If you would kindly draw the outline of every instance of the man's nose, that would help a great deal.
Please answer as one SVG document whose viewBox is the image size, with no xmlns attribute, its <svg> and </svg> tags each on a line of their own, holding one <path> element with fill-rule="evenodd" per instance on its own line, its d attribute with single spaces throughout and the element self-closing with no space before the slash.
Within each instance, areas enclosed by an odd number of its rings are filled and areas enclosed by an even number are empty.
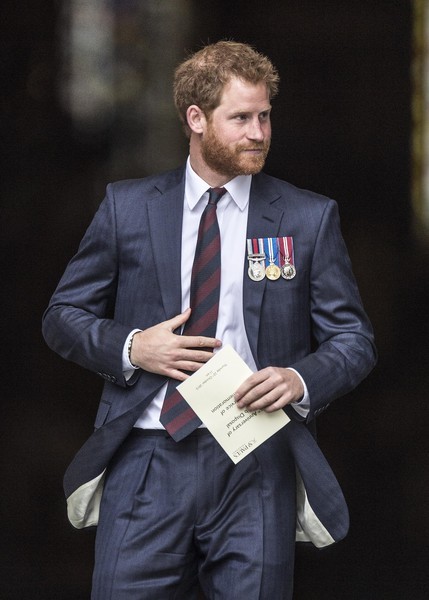
<svg viewBox="0 0 429 600">
<path fill-rule="evenodd" d="M 264 137 L 264 133 L 260 122 L 258 117 L 255 117 L 249 124 L 248 135 L 249 139 L 252 139 L 258 141 L 263 141 Z"/>
</svg>

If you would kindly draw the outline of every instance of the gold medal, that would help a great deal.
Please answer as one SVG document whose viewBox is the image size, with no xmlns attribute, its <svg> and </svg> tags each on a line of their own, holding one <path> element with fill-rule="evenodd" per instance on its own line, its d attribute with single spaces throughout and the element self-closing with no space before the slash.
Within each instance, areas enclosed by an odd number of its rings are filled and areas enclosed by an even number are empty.
<svg viewBox="0 0 429 600">
<path fill-rule="evenodd" d="M 281 274 L 280 268 L 275 264 L 273 263 L 266 268 L 265 273 L 266 277 L 271 280 L 276 280 L 280 278 Z"/>
<path fill-rule="evenodd" d="M 269 257 L 269 262 L 270 264 L 266 267 L 265 272 L 267 278 L 271 280 L 278 280 L 281 274 L 280 267 L 276 263 L 277 255 L 278 253 L 277 240 L 271 238 L 267 238 L 267 242 Z M 274 243 L 276 244 L 276 248 L 277 252 L 274 252 Z"/>
</svg>

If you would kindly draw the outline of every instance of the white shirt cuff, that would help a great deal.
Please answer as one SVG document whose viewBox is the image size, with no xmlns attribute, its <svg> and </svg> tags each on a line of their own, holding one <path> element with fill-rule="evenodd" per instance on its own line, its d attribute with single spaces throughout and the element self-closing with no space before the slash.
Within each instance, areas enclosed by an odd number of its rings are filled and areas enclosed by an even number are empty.
<svg viewBox="0 0 429 600">
<path fill-rule="evenodd" d="M 307 417 L 310 409 L 310 399 L 307 387 L 304 380 L 300 374 L 294 368 L 289 368 L 289 370 L 293 371 L 300 379 L 303 385 L 304 390 L 304 394 L 301 400 L 296 402 L 291 403 L 291 405 L 297 413 L 301 416 L 305 418 Z"/>
<path fill-rule="evenodd" d="M 127 382 L 130 379 L 136 369 L 140 368 L 132 364 L 129 359 L 128 350 L 129 343 L 133 335 L 142 330 L 138 329 L 133 329 L 129 334 L 126 339 L 123 347 L 122 356 L 122 368 L 123 374 Z"/>
</svg>

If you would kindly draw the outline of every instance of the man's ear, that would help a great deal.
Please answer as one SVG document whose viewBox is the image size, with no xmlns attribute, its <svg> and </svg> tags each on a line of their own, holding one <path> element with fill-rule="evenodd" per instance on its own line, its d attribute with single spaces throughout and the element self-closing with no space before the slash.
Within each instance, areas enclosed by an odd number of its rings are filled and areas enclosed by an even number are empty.
<svg viewBox="0 0 429 600">
<path fill-rule="evenodd" d="M 203 111 L 196 105 L 192 105 L 188 107 L 186 114 L 187 119 L 187 123 L 192 132 L 199 134 L 203 133 L 205 129 L 206 123 L 206 118 Z"/>
</svg>

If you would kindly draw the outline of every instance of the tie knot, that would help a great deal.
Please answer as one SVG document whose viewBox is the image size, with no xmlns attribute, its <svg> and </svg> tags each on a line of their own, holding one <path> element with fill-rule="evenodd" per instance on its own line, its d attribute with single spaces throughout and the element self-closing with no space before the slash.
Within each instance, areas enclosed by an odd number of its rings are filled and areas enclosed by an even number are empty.
<svg viewBox="0 0 429 600">
<path fill-rule="evenodd" d="M 226 193 L 226 189 L 222 187 L 220 188 L 216 187 L 218 188 L 209 188 L 209 198 L 208 203 L 216 205 L 220 198 Z"/>
</svg>

